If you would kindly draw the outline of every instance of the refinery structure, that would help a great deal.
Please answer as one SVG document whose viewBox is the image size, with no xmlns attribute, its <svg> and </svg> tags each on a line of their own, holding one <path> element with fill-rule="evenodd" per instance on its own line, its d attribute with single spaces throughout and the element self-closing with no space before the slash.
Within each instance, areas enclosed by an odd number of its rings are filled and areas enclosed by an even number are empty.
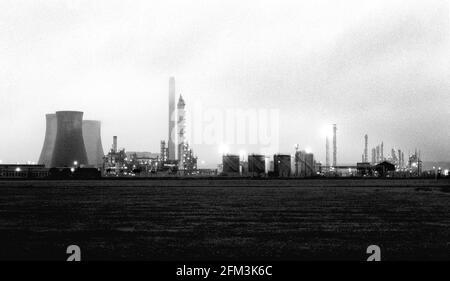
<svg viewBox="0 0 450 281">
<path fill-rule="evenodd" d="M 193 150 L 187 136 L 187 112 L 189 108 L 181 93 L 177 97 L 175 78 L 170 76 L 168 88 L 168 139 L 160 141 L 158 152 L 138 151 L 129 151 L 118 146 L 118 136 L 113 136 L 110 149 L 104 154 L 101 136 L 101 120 L 83 120 L 84 113 L 79 111 L 61 111 L 45 114 L 46 128 L 44 142 L 37 164 L 30 163 L 26 165 L 14 164 L 0 164 L 0 178 L 62 178 L 73 177 L 77 178 L 104 177 L 147 177 L 158 176 L 162 177 L 199 176 L 249 177 L 290 178 L 337 177 L 347 176 L 356 177 L 417 177 L 429 175 L 430 171 L 424 172 L 421 154 L 417 149 L 411 154 L 398 147 L 386 147 L 384 142 L 370 145 L 369 134 L 363 136 L 361 160 L 354 165 L 341 165 L 338 160 L 338 124 L 331 124 L 332 136 L 325 137 L 325 164 L 318 161 L 313 153 L 296 145 L 292 154 L 282 154 L 270 155 L 252 154 L 246 155 L 222 154 L 222 160 L 217 169 L 198 169 L 197 164 L 198 159 Z M 442 171 L 436 167 L 433 175 L 448 175 L 448 170 Z"/>
<path fill-rule="evenodd" d="M 186 132 L 186 103 L 181 94 L 176 103 L 175 80 L 174 76 L 169 78 L 169 97 L 168 140 L 160 141 L 160 149 L 159 153 L 143 152 L 127 152 L 124 148 L 118 149 L 118 137 L 114 135 L 112 146 L 107 155 L 104 156 L 103 165 L 103 172 L 104 176 L 146 176 L 186 176 L 198 174 L 197 163 L 197 159 L 187 139 Z"/>
</svg>

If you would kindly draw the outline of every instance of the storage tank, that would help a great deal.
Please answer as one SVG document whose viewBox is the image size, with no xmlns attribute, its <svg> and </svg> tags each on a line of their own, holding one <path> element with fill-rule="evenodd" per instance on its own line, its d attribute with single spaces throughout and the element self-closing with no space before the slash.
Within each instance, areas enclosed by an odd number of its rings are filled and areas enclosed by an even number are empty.
<svg viewBox="0 0 450 281">
<path fill-rule="evenodd" d="M 103 165 L 103 161 L 104 153 L 101 138 L 101 122 L 94 120 L 83 120 L 83 137 L 87 155 L 89 167 L 90 166 L 97 168 L 101 168 Z"/>
<path fill-rule="evenodd" d="M 290 177 L 291 173 L 291 156 L 289 155 L 274 155 L 274 171 L 276 176 L 279 177 Z"/>
<path fill-rule="evenodd" d="M 240 168 L 239 170 L 240 164 L 240 157 L 237 155 L 224 155 L 223 158 L 223 174 L 232 176 L 234 175 L 235 176 L 240 174 Z"/>
<path fill-rule="evenodd" d="M 309 177 L 313 176 L 315 172 L 315 170 L 314 155 L 311 153 L 307 153 L 305 156 L 306 172 L 306 176 Z"/>
<path fill-rule="evenodd" d="M 252 176 L 260 176 L 265 174 L 266 168 L 265 164 L 266 164 L 265 156 L 261 155 L 257 155 L 253 154 L 248 156 L 248 167 L 249 175 Z"/>
<path fill-rule="evenodd" d="M 56 111 L 57 127 L 57 131 L 53 154 L 52 156 L 51 167 L 70 167 L 75 165 L 75 163 L 79 166 L 88 165 L 87 155 L 83 137 L 83 112 L 75 111 Z"/>
<path fill-rule="evenodd" d="M 44 142 L 43 146 L 38 162 L 38 164 L 43 165 L 48 168 L 51 164 L 54 147 L 55 141 L 56 140 L 57 126 L 56 114 L 46 114 L 46 130 Z"/>
</svg>

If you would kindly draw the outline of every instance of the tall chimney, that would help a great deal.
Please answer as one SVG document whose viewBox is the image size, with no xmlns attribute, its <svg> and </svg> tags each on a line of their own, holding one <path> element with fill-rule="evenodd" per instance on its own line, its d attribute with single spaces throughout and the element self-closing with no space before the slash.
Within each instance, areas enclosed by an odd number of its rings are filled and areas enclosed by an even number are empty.
<svg viewBox="0 0 450 281">
<path fill-rule="evenodd" d="M 171 160 L 176 160 L 176 140 L 177 136 L 176 127 L 176 116 L 175 109 L 176 111 L 175 89 L 175 79 L 174 77 L 170 77 L 169 82 L 169 120 L 168 153 L 168 159 Z"/>
<path fill-rule="evenodd" d="M 371 163 L 372 165 L 376 164 L 376 149 L 374 148 L 372 148 L 372 159 Z"/>
<path fill-rule="evenodd" d="M 113 146 L 112 148 L 114 153 L 117 153 L 118 149 L 117 142 L 117 136 L 113 136 Z"/>
<path fill-rule="evenodd" d="M 333 124 L 333 167 L 336 167 L 337 165 L 337 141 L 336 137 L 337 133 L 337 125 L 335 124 Z"/>
<path fill-rule="evenodd" d="M 329 168 L 330 166 L 330 154 L 329 139 L 327 135 L 326 140 L 326 167 Z"/>
<path fill-rule="evenodd" d="M 366 163 L 370 162 L 369 161 L 368 156 L 368 136 L 366 133 L 365 137 L 365 141 L 364 156 L 364 160 L 362 160 Z"/>
<path fill-rule="evenodd" d="M 380 163 L 380 146 L 379 144 L 376 148 L 376 163 Z"/>
</svg>

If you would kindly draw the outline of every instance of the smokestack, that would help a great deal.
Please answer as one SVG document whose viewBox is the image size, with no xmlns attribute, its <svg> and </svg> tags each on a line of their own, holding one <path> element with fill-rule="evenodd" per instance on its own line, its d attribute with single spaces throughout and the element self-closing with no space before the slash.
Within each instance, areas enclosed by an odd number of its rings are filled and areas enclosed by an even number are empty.
<svg viewBox="0 0 450 281">
<path fill-rule="evenodd" d="M 52 156 L 51 167 L 70 167 L 77 164 L 79 166 L 88 164 L 86 149 L 84 143 L 82 127 L 83 112 L 73 111 L 56 111 L 57 125 L 57 131 L 53 155 Z"/>
<path fill-rule="evenodd" d="M 381 145 L 381 162 L 383 162 L 385 160 L 384 155 L 384 142 L 382 142 Z"/>
<path fill-rule="evenodd" d="M 336 167 L 337 165 L 337 138 L 336 140 L 337 134 L 337 126 L 335 123 L 333 126 L 333 167 Z"/>
<path fill-rule="evenodd" d="M 380 163 L 380 146 L 379 144 L 376 148 L 376 163 Z"/>
<path fill-rule="evenodd" d="M 330 154 L 329 139 L 327 135 L 326 140 L 326 167 L 329 168 L 330 166 Z"/>
<path fill-rule="evenodd" d="M 364 160 L 362 160 L 366 163 L 368 163 L 369 162 L 368 157 L 368 136 L 366 133 L 365 137 L 365 141 L 364 156 Z"/>
<path fill-rule="evenodd" d="M 376 164 L 376 149 L 374 148 L 372 148 L 372 165 Z"/>
<path fill-rule="evenodd" d="M 114 153 L 117 153 L 118 151 L 117 140 L 117 136 L 113 136 L 113 144 L 112 149 Z"/>
<path fill-rule="evenodd" d="M 57 123 L 56 114 L 46 114 L 46 130 L 44 142 L 43 146 L 38 162 L 38 164 L 45 165 L 48 169 L 51 165 L 51 164 L 56 137 L 57 131 Z"/>
<path fill-rule="evenodd" d="M 96 168 L 101 168 L 103 165 L 103 161 L 104 153 L 101 138 L 101 122 L 93 120 L 83 120 L 83 137 L 88 159 L 88 164 Z"/>
<path fill-rule="evenodd" d="M 171 160 L 176 160 L 176 137 L 177 139 L 176 130 L 176 117 L 175 112 L 176 108 L 175 93 L 175 79 L 174 77 L 170 77 L 169 82 L 169 124 L 168 155 L 168 159 Z"/>
</svg>

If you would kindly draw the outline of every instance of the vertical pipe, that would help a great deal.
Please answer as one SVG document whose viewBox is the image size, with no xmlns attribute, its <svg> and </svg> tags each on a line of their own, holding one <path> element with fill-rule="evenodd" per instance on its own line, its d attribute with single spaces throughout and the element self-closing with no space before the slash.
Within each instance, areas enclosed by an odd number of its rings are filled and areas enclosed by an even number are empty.
<svg viewBox="0 0 450 281">
<path fill-rule="evenodd" d="M 365 141 L 364 156 L 364 162 L 368 163 L 369 162 L 368 157 L 368 136 L 366 133 L 365 137 Z"/>
<path fill-rule="evenodd" d="M 335 123 L 333 126 L 333 167 L 336 167 L 337 165 L 337 126 Z"/>
</svg>

